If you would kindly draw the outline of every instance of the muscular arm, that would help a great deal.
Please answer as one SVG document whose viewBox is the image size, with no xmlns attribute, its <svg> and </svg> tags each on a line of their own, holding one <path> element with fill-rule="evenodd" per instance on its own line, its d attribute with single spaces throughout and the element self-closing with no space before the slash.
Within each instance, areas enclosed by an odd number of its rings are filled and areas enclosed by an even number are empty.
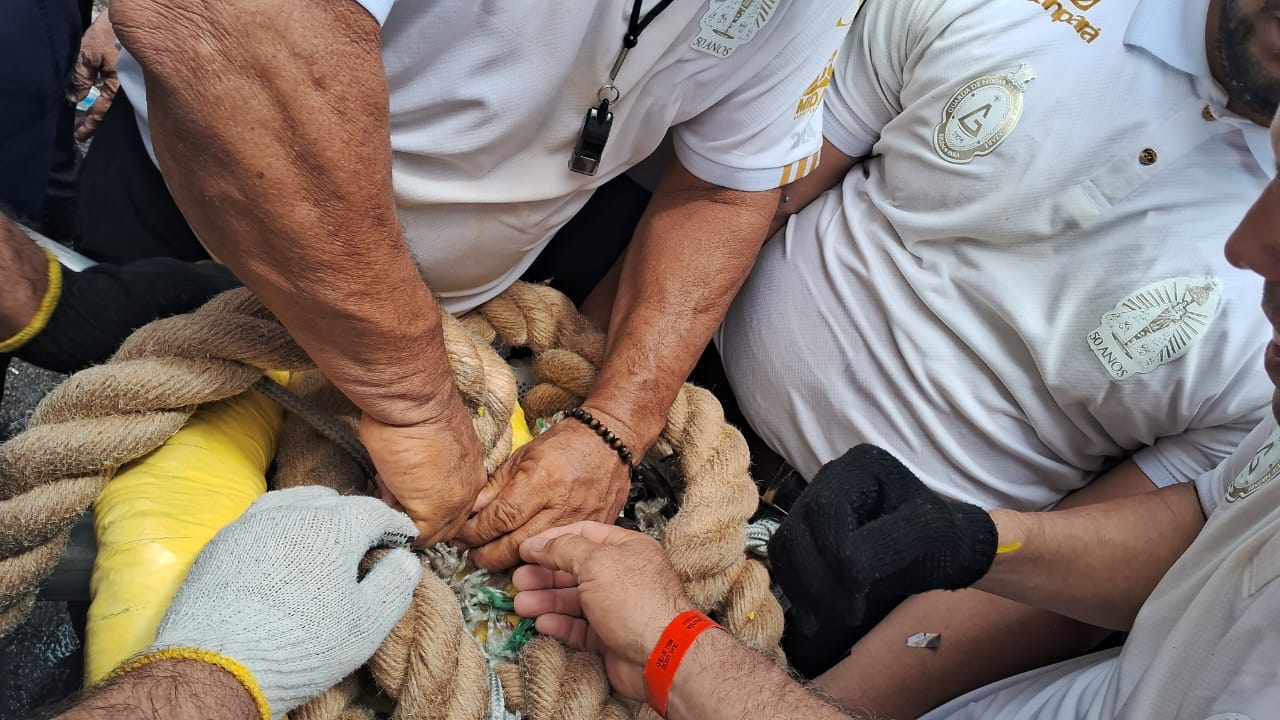
<svg viewBox="0 0 1280 720">
<path fill-rule="evenodd" d="M 622 436 L 641 449 L 653 443 L 664 425 L 668 409 L 746 277 L 765 238 L 769 219 L 776 207 L 778 191 L 746 192 L 730 190 L 702 182 L 675 160 L 661 181 L 628 249 L 611 315 L 605 359 L 598 379 L 585 405 L 604 409 L 625 428 Z"/>
<path fill-rule="evenodd" d="M 1043 609 L 975 589 L 925 593 L 907 599 L 854 647 L 849 656 L 817 679 L 818 684 L 847 707 L 867 708 L 885 717 L 913 717 L 963 693 L 1015 674 L 1088 652 L 1111 632 L 1060 614 L 1055 610 L 1124 628 L 1166 570 L 1191 541 L 1204 521 L 1192 486 L 1157 491 L 1136 465 L 1129 460 L 1065 499 L 1054 512 L 1041 514 L 1035 531 L 1069 532 L 1075 541 L 1047 542 L 1032 533 L 1018 551 L 1001 555 L 983 586 L 1051 609 Z M 923 630 L 942 634 L 941 647 L 928 651 L 905 647 L 905 637 Z M 1002 544 L 1013 540 L 1016 529 L 997 515 Z"/>
<path fill-rule="evenodd" d="M 379 27 L 367 12 L 351 0 L 115 0 L 111 13 L 121 42 L 138 58 L 146 76 L 152 135 L 158 160 L 177 203 L 197 235 L 275 314 L 326 375 L 364 411 L 359 432 L 377 468 L 384 499 L 399 504 L 417 523 L 425 545 L 454 537 L 485 481 L 482 449 L 452 379 L 438 309 L 402 239 L 392 193 L 388 93 L 380 56 Z"/>
<path fill-rule="evenodd" d="M 201 662 L 186 660 L 161 661 L 133 671 L 92 694 L 73 708 L 56 716 L 56 720 L 204 720 L 211 718 L 230 720 L 256 720 L 260 716 L 251 696 L 233 676 L 220 668 Z"/>
<path fill-rule="evenodd" d="M 785 226 L 789 218 L 800 211 L 824 192 L 840 183 L 850 169 L 863 160 L 848 156 L 824 139 L 821 154 L 821 162 L 814 171 L 797 181 L 780 188 L 778 195 L 779 200 L 768 230 L 764 237 L 765 241 L 773 237 Z M 610 314 L 616 297 L 621 273 L 627 257 L 625 252 L 581 304 L 580 310 L 603 328 L 609 328 L 611 324 Z"/>
<path fill-rule="evenodd" d="M 286 0 L 118 0 L 111 9 L 119 39 L 141 62 L 147 82 L 151 129 L 158 160 L 175 199 L 202 242 L 266 303 L 325 372 L 362 409 L 388 424 L 407 425 L 443 416 L 461 405 L 455 393 L 438 391 L 451 386 L 436 307 L 402 240 L 392 194 L 387 88 L 380 57 L 378 24 L 353 0 L 321 0 L 300 4 Z"/>
</svg>

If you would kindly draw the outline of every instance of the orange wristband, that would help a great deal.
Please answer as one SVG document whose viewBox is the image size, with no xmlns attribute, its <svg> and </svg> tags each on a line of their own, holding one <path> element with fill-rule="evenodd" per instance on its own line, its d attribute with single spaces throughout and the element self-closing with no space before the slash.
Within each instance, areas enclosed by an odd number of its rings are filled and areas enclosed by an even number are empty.
<svg viewBox="0 0 1280 720">
<path fill-rule="evenodd" d="M 665 718 L 669 695 L 678 668 L 685 654 L 702 632 L 714 628 L 724 629 L 700 611 L 690 610 L 680 614 L 667 626 L 648 659 L 644 672 L 649 705 Z"/>
</svg>

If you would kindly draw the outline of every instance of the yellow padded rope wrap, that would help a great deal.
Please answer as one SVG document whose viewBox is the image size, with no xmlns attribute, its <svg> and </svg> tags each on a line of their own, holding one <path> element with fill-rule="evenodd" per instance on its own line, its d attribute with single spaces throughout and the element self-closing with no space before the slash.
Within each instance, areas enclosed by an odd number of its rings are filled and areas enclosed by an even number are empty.
<svg viewBox="0 0 1280 720">
<path fill-rule="evenodd" d="M 0 342 L 0 353 L 12 352 L 24 346 L 46 327 L 59 301 L 62 287 L 62 267 L 54 254 L 47 249 L 43 249 L 48 261 L 46 292 L 35 314 L 28 324 L 14 336 Z"/>
<path fill-rule="evenodd" d="M 173 647 L 151 651 L 126 662 L 110 674 L 108 681 L 116 679 L 142 667 L 166 660 L 192 660 L 216 666 L 232 675 L 252 697 L 262 720 L 272 720 L 269 703 L 256 679 L 246 667 L 233 659 L 213 651 L 195 648 Z"/>
<path fill-rule="evenodd" d="M 91 581 L 91 602 L 86 619 L 85 682 L 91 686 L 122 662 L 151 646 L 166 610 L 204 545 L 223 527 L 240 516 L 266 489 L 265 471 L 275 453 L 282 411 L 274 401 L 250 390 L 236 397 L 202 406 L 184 427 L 155 451 L 121 468 L 94 503 L 94 519 L 99 548 Z M 288 382 L 287 374 L 273 374 L 277 382 Z"/>
</svg>

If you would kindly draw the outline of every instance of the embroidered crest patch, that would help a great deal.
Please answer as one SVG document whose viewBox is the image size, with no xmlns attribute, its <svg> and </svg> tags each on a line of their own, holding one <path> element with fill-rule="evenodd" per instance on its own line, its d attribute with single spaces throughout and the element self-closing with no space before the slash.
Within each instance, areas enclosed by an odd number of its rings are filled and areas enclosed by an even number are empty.
<svg viewBox="0 0 1280 720">
<path fill-rule="evenodd" d="M 732 54 L 737 47 L 750 41 L 761 28 L 767 23 L 777 7 L 779 0 L 709 0 L 709 8 L 700 21 L 701 30 L 690 42 L 691 48 L 716 57 L 725 58 Z"/>
<path fill-rule="evenodd" d="M 954 164 L 967 164 L 975 157 L 989 154 L 1007 138 L 1017 126 L 1023 110 L 1023 95 L 1026 85 L 1037 76 L 1031 67 L 1023 62 L 1015 72 L 981 77 L 964 84 L 943 107 L 942 120 L 934 129 L 934 148 L 942 158 Z"/>
<path fill-rule="evenodd" d="M 1150 284 L 1122 299 L 1113 310 L 1102 316 L 1101 325 L 1087 334 L 1087 343 L 1098 359 L 1115 380 L 1122 381 L 1136 374 L 1146 373 L 1185 354 L 1197 338 L 1206 331 L 1216 316 L 1221 296 L 1221 283 L 1215 278 L 1178 277 Z"/>
<path fill-rule="evenodd" d="M 1257 452 L 1246 467 L 1236 477 L 1227 489 L 1225 498 L 1228 503 L 1233 503 L 1248 496 L 1280 474 L 1280 431 L 1276 431 Z"/>
</svg>

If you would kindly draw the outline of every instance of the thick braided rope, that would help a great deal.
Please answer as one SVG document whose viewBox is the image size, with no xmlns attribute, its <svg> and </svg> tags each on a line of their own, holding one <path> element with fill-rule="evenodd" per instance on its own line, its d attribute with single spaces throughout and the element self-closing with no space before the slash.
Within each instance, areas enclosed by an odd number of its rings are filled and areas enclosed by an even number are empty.
<svg viewBox="0 0 1280 720">
<path fill-rule="evenodd" d="M 696 604 L 720 612 L 727 627 L 751 646 L 776 657 L 783 616 L 771 593 L 764 565 L 745 558 L 745 524 L 755 507 L 756 492 L 748 474 L 748 455 L 742 435 L 725 423 L 718 402 L 704 390 L 686 385 L 670 410 L 659 453 L 678 452 L 685 481 L 684 506 L 670 522 L 664 543 Z M 480 699 L 485 686 L 482 655 L 451 606 L 452 595 L 446 584 L 429 571 L 425 573 L 409 611 L 369 664 L 379 685 L 397 701 L 396 718 L 483 718 L 486 711 Z M 578 404 L 593 383 L 604 348 L 604 336 L 581 316 L 564 296 L 547 287 L 520 284 L 461 319 L 462 325 L 486 346 L 497 341 L 534 350 L 536 384 L 523 403 L 529 417 L 547 417 Z M 532 719 L 601 720 L 636 716 L 657 717 L 645 706 L 612 699 L 603 670 L 594 654 L 565 648 L 551 639 L 539 638 L 524 649 L 517 662 L 498 665 L 509 709 Z M 294 472 L 282 458 L 297 456 L 309 468 L 322 451 L 288 448 L 289 438 L 281 435 L 278 485 L 283 477 L 316 478 L 311 469 Z M 341 400 L 323 400 L 329 390 L 307 387 L 296 388 L 334 412 L 341 412 Z M 340 488 L 356 481 L 358 470 L 349 462 L 344 477 L 334 478 L 331 464 L 325 482 Z M 307 442 L 325 442 L 313 432 Z M 312 720 L 330 720 L 328 715 L 316 715 Z M 294 420 L 286 420 L 286 434 Z M 354 418 L 353 405 L 345 411 Z"/>
<path fill-rule="evenodd" d="M 351 675 L 308 703 L 290 712 L 288 717 L 292 720 L 373 720 L 376 716 L 372 710 L 361 705 L 359 701 L 362 690 L 358 675 Z"/>
<path fill-rule="evenodd" d="M 191 314 L 156 321 L 136 331 L 108 363 L 79 372 L 53 390 L 35 409 L 28 430 L 0 446 L 0 637 L 8 633 L 25 617 L 39 586 L 62 554 L 71 525 L 87 509 L 119 467 L 152 451 L 180 430 L 200 404 L 227 399 L 247 390 L 267 370 L 303 371 L 315 366 L 284 329 L 247 289 L 226 292 Z M 491 348 L 468 333 L 450 316 L 444 315 L 444 338 L 464 403 L 474 411 L 474 426 L 485 444 L 487 465 L 491 470 L 509 454 L 511 443 L 509 420 L 516 401 L 516 383 L 507 367 Z"/>
<path fill-rule="evenodd" d="M 160 321 L 144 327 L 127 340 L 111 363 L 80 372 L 53 390 L 37 407 L 28 430 L 0 447 L 0 634 L 7 634 L 24 618 L 38 587 L 60 557 L 73 522 L 87 509 L 119 466 L 155 449 L 184 425 L 199 404 L 233 397 L 261 376 L 261 368 L 297 369 L 310 363 L 284 332 L 247 293 L 231 293 L 217 298 L 192 315 Z"/>
<path fill-rule="evenodd" d="M 726 424 L 718 404 L 708 392 L 687 385 L 672 406 L 658 452 L 677 452 L 685 478 L 682 509 L 671 519 L 664 542 L 693 600 L 705 609 L 719 611 L 727 627 L 752 646 L 777 657 L 782 613 L 770 592 L 764 565 L 745 557 L 745 524 L 755 507 L 755 488 L 748 475 L 748 454 L 741 434 Z M 477 645 L 464 630 L 447 585 L 431 572 L 425 572 L 411 608 L 369 664 L 376 680 L 397 702 L 396 718 L 481 718 L 486 717 L 484 660 Z M 520 284 L 462 319 L 462 325 L 486 346 L 497 341 L 534 350 L 536 384 L 523 403 L 531 417 L 545 417 L 578 404 L 590 388 L 603 353 L 604 336 L 581 317 L 567 299 L 547 287 Z M 569 649 L 543 637 L 528 645 L 517 662 L 498 665 L 509 709 L 534 719 L 593 720 L 655 715 L 645 706 L 612 699 L 602 667 L 594 654 Z M 309 470 L 294 471 L 283 458 L 298 456 L 303 465 L 314 469 L 314 458 L 324 456 L 310 444 L 325 442 L 317 433 L 306 437 L 307 450 L 288 448 L 291 419 L 280 442 L 278 485 L 317 479 Z M 343 402 L 322 387 L 311 387 L 309 381 L 296 389 L 337 413 Z M 358 470 L 349 462 L 342 477 L 335 477 L 331 465 L 324 482 L 343 488 L 358 480 Z M 329 720 L 330 715 L 315 715 L 313 720 Z M 354 407 L 347 405 L 346 413 L 354 418 Z"/>
<path fill-rule="evenodd" d="M 725 627 L 749 645 L 781 661 L 778 645 L 782 628 L 782 610 L 771 593 L 767 569 L 758 561 L 745 556 L 745 527 L 757 504 L 756 490 L 749 474 L 749 453 L 741 433 L 727 424 L 717 400 L 708 391 L 686 384 L 671 407 L 657 450 L 659 454 L 676 453 L 685 482 L 680 509 L 669 523 L 662 541 L 692 600 L 703 609 L 720 613 Z M 520 284 L 462 319 L 465 327 L 487 341 L 498 340 L 510 346 L 529 346 L 535 354 L 534 374 L 537 383 L 524 398 L 526 412 L 532 417 L 547 417 L 579 404 L 590 389 L 603 356 L 604 335 L 582 317 L 563 295 L 544 286 Z M 540 715 L 536 699 L 563 686 L 553 666 L 521 659 L 520 688 L 508 687 L 508 706 L 533 718 L 602 718 L 585 707 L 569 709 L 563 697 L 553 715 Z M 518 676 L 505 673 L 504 683 Z M 522 706 L 512 698 L 524 699 Z"/>
<path fill-rule="evenodd" d="M 685 384 L 672 405 L 656 451 L 662 455 L 676 453 L 685 482 L 680 509 L 667 526 L 663 543 L 692 600 L 703 609 L 720 612 L 726 627 L 750 646 L 780 659 L 778 647 L 782 626 L 782 611 L 770 591 L 767 571 L 761 563 L 745 556 L 746 524 L 757 507 L 757 492 L 749 474 L 749 451 L 740 432 L 726 423 L 719 403 L 707 390 Z M 535 354 L 534 374 L 537 384 L 525 395 L 525 411 L 531 417 L 547 417 L 577 405 L 588 394 L 603 356 L 604 335 L 577 312 L 568 299 L 549 287 L 519 283 L 499 297 L 462 318 L 463 326 L 488 342 L 496 339 L 511 346 L 529 346 Z"/>
<path fill-rule="evenodd" d="M 194 314 L 155 323 L 136 334 L 105 369 L 127 362 L 149 363 L 146 371 L 121 380 L 119 370 L 77 375 L 39 407 L 31 430 L 0 449 L 0 503 L 19 498 L 38 501 L 17 507 L 28 520 L 50 516 L 51 503 L 38 492 L 46 487 L 82 481 L 82 496 L 62 505 L 66 522 L 45 523 L 36 534 L 15 526 L 7 537 L 26 538 L 43 534 L 49 541 L 17 540 L 15 553 L 0 556 L 7 587 L 0 582 L 0 621 L 17 622 L 29 606 L 34 590 L 62 549 L 69 526 L 119 465 L 147 453 L 180 428 L 198 404 L 234 396 L 258 378 L 262 369 L 303 370 L 311 363 L 254 299 L 245 292 L 232 292 Z M 740 434 L 725 425 L 717 404 L 705 392 L 686 387 L 673 406 L 662 445 L 679 452 L 686 477 L 685 508 L 674 519 L 666 543 L 695 603 L 723 614 L 728 627 L 754 646 L 775 649 L 782 622 L 761 567 L 743 558 L 743 527 L 754 505 L 754 489 L 746 473 L 747 455 Z M 518 285 L 457 325 L 446 319 L 445 340 L 463 398 L 476 411 L 475 424 L 485 443 L 490 470 L 508 454 L 515 383 L 504 363 L 490 349 L 491 339 L 531 347 L 539 356 L 534 370 L 541 381 L 526 400 L 535 415 L 548 415 L 577 403 L 589 388 L 603 352 L 603 339 L 558 292 L 538 286 Z M 480 717 L 486 703 L 484 663 L 473 641 L 448 624 L 457 615 L 449 588 L 429 572 L 415 594 L 422 596 L 370 664 L 381 686 L 399 700 L 396 717 Z M 508 705 L 532 717 L 594 718 L 630 715 L 609 696 L 602 670 L 589 654 L 559 649 L 565 654 L 535 661 L 542 649 L 522 658 L 519 675 L 509 673 Z M 433 713 L 442 706 L 436 668 L 442 668 L 449 683 L 445 716 Z"/>
</svg>

